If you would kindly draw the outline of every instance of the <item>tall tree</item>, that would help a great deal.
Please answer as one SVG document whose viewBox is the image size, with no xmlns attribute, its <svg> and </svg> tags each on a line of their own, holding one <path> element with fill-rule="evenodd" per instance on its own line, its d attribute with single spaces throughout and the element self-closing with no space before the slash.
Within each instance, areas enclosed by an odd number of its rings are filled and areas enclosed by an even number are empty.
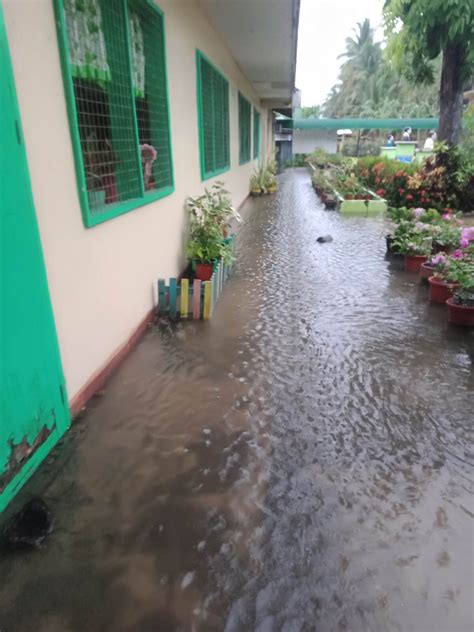
<svg viewBox="0 0 474 632">
<path fill-rule="evenodd" d="M 353 36 L 347 38 L 345 50 L 340 57 L 344 59 L 338 78 L 338 82 L 332 88 L 323 107 L 323 115 L 330 117 L 372 117 L 376 118 L 423 117 L 438 116 L 438 88 L 441 72 L 441 56 L 432 62 L 430 70 L 434 81 L 427 86 L 415 81 L 413 77 L 401 72 L 394 61 L 383 54 L 382 44 L 374 41 L 374 32 L 369 21 L 365 20 L 357 25 Z"/>
<path fill-rule="evenodd" d="M 298 114 L 300 118 L 320 118 L 322 111 L 322 106 L 318 105 L 314 105 L 312 106 L 303 106 L 300 110 Z"/>
<path fill-rule="evenodd" d="M 474 74 L 474 0 L 386 0 L 384 9 L 386 29 L 389 37 L 389 44 L 387 52 L 408 77 L 418 82 L 428 82 L 433 81 L 432 61 L 442 53 L 442 67 L 439 94 L 439 111 L 440 117 L 439 138 L 453 144 L 458 143 L 461 126 L 463 98 L 463 84 Z"/>
</svg>

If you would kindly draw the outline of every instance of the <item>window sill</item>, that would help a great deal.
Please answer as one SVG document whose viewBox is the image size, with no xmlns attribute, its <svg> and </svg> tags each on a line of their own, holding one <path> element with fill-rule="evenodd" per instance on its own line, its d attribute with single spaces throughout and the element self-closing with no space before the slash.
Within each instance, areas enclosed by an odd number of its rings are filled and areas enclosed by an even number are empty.
<svg viewBox="0 0 474 632">
<path fill-rule="evenodd" d="M 93 213 L 88 206 L 86 213 L 83 213 L 85 227 L 90 228 L 141 207 L 165 197 L 174 192 L 174 186 L 173 185 L 154 191 L 147 192 L 143 198 L 137 198 L 111 204 L 103 209 Z"/>
<path fill-rule="evenodd" d="M 227 165 L 227 166 L 212 172 L 202 174 L 201 181 L 205 181 L 222 174 L 230 170 L 230 165 Z"/>
</svg>

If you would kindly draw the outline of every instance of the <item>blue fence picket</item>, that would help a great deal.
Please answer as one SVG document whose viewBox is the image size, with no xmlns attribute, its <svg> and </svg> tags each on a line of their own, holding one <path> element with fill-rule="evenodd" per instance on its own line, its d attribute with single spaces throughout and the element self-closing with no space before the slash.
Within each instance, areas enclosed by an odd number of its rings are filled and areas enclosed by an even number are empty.
<svg viewBox="0 0 474 632">
<path fill-rule="evenodd" d="M 177 315 L 177 282 L 176 278 L 170 278 L 169 287 L 169 315 L 171 319 L 175 319 Z"/>
<path fill-rule="evenodd" d="M 159 313 L 163 315 L 166 311 L 166 287 L 165 282 L 163 279 L 159 279 L 158 284 L 158 305 Z"/>
</svg>

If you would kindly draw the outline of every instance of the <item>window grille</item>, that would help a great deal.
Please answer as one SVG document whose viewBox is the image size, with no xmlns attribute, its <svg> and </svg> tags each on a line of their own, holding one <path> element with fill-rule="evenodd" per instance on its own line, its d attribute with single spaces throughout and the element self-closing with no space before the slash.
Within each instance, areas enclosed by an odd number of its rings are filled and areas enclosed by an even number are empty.
<svg viewBox="0 0 474 632">
<path fill-rule="evenodd" d="M 240 165 L 250 161 L 251 155 L 251 105 L 239 91 L 238 100 L 239 137 L 239 159 Z"/>
<path fill-rule="evenodd" d="M 201 176 L 203 180 L 214 176 L 227 170 L 230 166 L 229 123 L 229 84 L 225 78 L 207 59 L 201 52 L 197 50 L 197 86 Z"/>
<path fill-rule="evenodd" d="M 260 139 L 261 135 L 260 128 L 260 114 L 254 107 L 253 114 L 253 158 L 256 159 L 260 157 Z"/>
<path fill-rule="evenodd" d="M 56 0 L 59 36 L 81 201 L 86 225 L 91 226 L 173 192 L 173 179 L 166 74 L 163 13 L 154 4 L 145 0 Z"/>
</svg>

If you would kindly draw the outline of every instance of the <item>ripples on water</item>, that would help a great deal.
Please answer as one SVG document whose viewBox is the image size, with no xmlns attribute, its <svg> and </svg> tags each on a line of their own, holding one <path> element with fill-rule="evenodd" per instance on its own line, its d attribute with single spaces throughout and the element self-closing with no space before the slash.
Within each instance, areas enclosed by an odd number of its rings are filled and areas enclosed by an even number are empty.
<svg viewBox="0 0 474 632">
<path fill-rule="evenodd" d="M 37 629 L 53 630 L 56 616 L 65 630 L 78 624 L 96 629 L 268 631 L 458 631 L 472 629 L 472 576 L 471 433 L 473 414 L 473 335 L 447 326 L 443 307 L 431 306 L 416 278 L 396 269 L 384 257 L 384 223 L 382 218 L 345 218 L 321 208 L 304 169 L 285 172 L 277 196 L 253 201 L 238 239 L 238 264 L 211 322 L 164 326 L 149 335 L 110 384 L 107 397 L 96 404 L 87 419 L 87 432 L 77 440 L 73 457 L 51 490 L 64 521 L 63 531 L 37 561 L 38 580 L 55 599 L 47 580 L 74 572 L 78 595 L 31 619 Z M 31 603 L 30 582 L 12 562 L 6 568 L 12 596 Z M 90 583 L 101 593 L 100 609 L 85 612 L 76 606 Z M 16 606 L 7 610 L 6 620 L 28 624 L 19 613 Z M 318 245 L 316 237 L 330 233 L 334 242 Z"/>
</svg>

